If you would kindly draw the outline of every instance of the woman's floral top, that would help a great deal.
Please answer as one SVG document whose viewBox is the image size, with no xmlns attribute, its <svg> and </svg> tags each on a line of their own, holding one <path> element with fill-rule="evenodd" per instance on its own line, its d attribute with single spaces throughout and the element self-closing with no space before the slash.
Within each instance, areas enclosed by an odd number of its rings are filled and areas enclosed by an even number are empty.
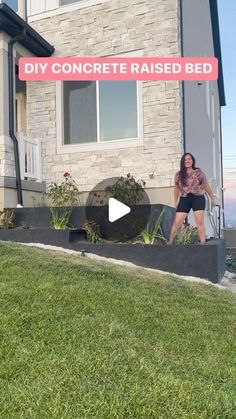
<svg viewBox="0 0 236 419">
<path fill-rule="evenodd" d="M 180 193 L 181 196 L 186 196 L 190 193 L 194 194 L 195 195 L 204 195 L 205 191 L 203 184 L 204 185 L 207 181 L 206 177 L 204 173 L 200 168 L 196 168 L 192 173 L 186 176 L 186 185 L 182 185 L 181 183 L 180 176 L 180 171 L 176 173 L 175 178 L 175 186 L 178 186 Z"/>
</svg>

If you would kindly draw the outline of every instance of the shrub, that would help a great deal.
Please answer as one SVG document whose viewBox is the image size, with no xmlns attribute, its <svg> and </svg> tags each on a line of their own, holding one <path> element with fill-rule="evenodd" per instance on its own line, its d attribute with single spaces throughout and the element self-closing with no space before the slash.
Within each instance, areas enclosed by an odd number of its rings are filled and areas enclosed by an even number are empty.
<svg viewBox="0 0 236 419">
<path fill-rule="evenodd" d="M 79 195 L 80 193 L 78 187 L 70 174 L 71 173 L 65 172 L 63 176 L 64 176 L 64 181 L 59 184 L 54 182 L 50 184 L 48 188 L 47 195 L 51 200 L 54 207 L 63 207 L 74 206 L 79 205 Z"/>
<path fill-rule="evenodd" d="M 106 192 L 104 191 L 98 192 L 94 191 L 89 194 L 89 197 L 87 201 L 87 206 L 98 206 L 105 205 L 106 201 Z"/>
<path fill-rule="evenodd" d="M 126 177 L 120 177 L 112 186 L 108 186 L 105 190 L 106 194 L 118 200 L 127 205 L 133 205 L 139 203 L 143 198 L 143 189 L 145 186 L 145 182 L 142 180 L 135 180 L 135 177 L 128 173 Z"/>
</svg>

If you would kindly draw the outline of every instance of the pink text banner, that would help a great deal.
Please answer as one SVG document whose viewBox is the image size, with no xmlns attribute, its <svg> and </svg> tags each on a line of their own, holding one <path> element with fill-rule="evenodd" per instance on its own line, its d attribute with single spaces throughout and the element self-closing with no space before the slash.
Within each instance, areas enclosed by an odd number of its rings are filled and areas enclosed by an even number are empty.
<svg viewBox="0 0 236 419">
<path fill-rule="evenodd" d="M 19 78 L 22 80 L 33 80 L 37 81 L 44 80 L 139 80 L 217 80 L 218 76 L 218 60 L 214 57 L 131 57 L 109 57 L 105 58 L 97 57 L 54 57 L 46 58 L 38 57 L 28 58 L 24 57 L 19 59 Z"/>
</svg>

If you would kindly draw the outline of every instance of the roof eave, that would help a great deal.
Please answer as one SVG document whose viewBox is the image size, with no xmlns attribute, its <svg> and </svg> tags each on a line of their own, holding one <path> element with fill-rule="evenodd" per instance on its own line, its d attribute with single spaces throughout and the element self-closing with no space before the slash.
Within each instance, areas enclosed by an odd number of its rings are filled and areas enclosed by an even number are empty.
<svg viewBox="0 0 236 419">
<path fill-rule="evenodd" d="M 8 6 L 3 2 L 0 6 L 0 32 L 2 31 L 6 32 L 9 36 L 14 37 L 21 33 L 25 30 L 26 35 L 25 39 L 20 42 L 22 45 L 36 56 L 47 57 L 51 56 L 55 50 L 53 46 L 48 42 L 35 30 L 23 19 Z"/>
</svg>

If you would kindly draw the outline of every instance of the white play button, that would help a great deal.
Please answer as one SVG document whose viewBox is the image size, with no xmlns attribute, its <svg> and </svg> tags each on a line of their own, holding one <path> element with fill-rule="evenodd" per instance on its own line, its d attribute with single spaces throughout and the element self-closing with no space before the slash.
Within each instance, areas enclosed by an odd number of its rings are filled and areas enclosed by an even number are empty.
<svg viewBox="0 0 236 419">
<path fill-rule="evenodd" d="M 131 208 L 121 202 L 113 198 L 110 198 L 109 201 L 109 221 L 112 222 L 113 222 L 121 218 L 131 212 Z"/>
</svg>

